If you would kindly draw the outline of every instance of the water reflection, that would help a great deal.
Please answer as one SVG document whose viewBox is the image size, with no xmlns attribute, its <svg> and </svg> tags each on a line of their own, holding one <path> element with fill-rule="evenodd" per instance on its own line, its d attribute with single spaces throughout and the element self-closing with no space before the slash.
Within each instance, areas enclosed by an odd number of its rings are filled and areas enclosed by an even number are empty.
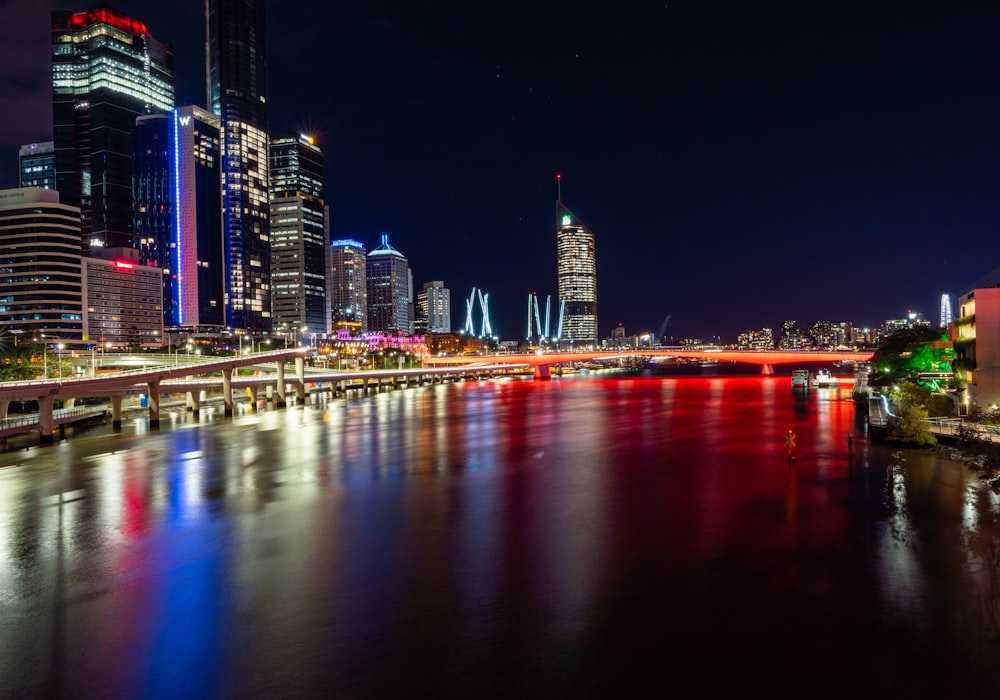
<svg viewBox="0 0 1000 700">
<path fill-rule="evenodd" d="M 783 377 L 625 378 L 611 380 L 467 383 L 316 402 L 278 412 L 261 407 L 228 420 L 209 414 L 200 422 L 181 412 L 165 431 L 81 434 L 58 446 L 0 455 L 0 687 L 19 696 L 306 696 L 620 694 L 622 677 L 646 686 L 711 694 L 759 689 L 779 695 L 958 692 L 974 697 L 990 696 L 1000 644 L 1000 581 L 997 496 L 934 452 L 895 451 L 867 441 L 845 391 L 791 392 Z M 781 436 L 791 429 L 797 435 L 792 462 Z"/>
</svg>

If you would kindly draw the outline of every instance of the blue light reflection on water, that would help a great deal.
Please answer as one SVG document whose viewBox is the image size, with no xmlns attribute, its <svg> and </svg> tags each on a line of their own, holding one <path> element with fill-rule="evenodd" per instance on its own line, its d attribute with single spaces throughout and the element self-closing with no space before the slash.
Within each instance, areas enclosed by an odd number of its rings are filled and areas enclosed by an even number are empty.
<svg viewBox="0 0 1000 700">
<path fill-rule="evenodd" d="M 596 693 L 613 691 L 624 672 L 643 682 L 715 690 L 754 687 L 793 692 L 870 688 L 977 692 L 980 682 L 996 676 L 989 661 L 997 650 L 997 499 L 954 464 L 930 452 L 901 453 L 869 443 L 859 434 L 850 398 L 832 391 L 793 395 L 782 377 L 709 377 L 467 383 L 323 402 L 283 411 L 253 411 L 230 421 L 178 422 L 178 428 L 132 437 L 80 436 L 54 448 L 0 456 L 0 624 L 11 642 L 0 646 L 0 687 L 80 695 L 218 696 L 438 694 Z M 798 434 L 792 465 L 780 435 L 790 429 Z M 53 494 L 73 494 L 71 502 L 52 507 Z M 857 435 L 848 454 L 846 434 Z"/>
</svg>

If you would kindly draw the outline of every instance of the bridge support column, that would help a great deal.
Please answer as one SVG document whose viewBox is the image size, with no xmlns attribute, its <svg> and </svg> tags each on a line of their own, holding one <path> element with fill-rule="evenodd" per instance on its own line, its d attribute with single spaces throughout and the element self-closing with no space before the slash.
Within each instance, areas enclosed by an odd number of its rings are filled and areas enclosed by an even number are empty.
<svg viewBox="0 0 1000 700">
<path fill-rule="evenodd" d="M 0 419 L 6 419 L 8 416 L 8 412 L 10 400 L 0 400 Z"/>
<path fill-rule="evenodd" d="M 63 400 L 63 408 L 73 408 L 75 405 L 75 398 L 68 398 Z"/>
<path fill-rule="evenodd" d="M 122 413 L 123 395 L 120 394 L 110 396 L 112 408 L 112 425 L 114 430 L 120 430 L 122 426 Z"/>
<path fill-rule="evenodd" d="M 297 402 L 305 403 L 306 395 L 306 386 L 304 376 L 304 358 L 300 357 L 295 357 L 295 366 L 297 383 L 296 388 Z"/>
<path fill-rule="evenodd" d="M 54 395 L 38 397 L 40 436 L 40 444 L 53 444 L 54 440 L 53 427 L 54 420 L 53 415 Z"/>
<path fill-rule="evenodd" d="M 550 365 L 544 364 L 538 364 L 540 365 L 535 365 L 534 369 L 533 376 L 535 380 L 546 380 L 551 378 L 550 369 Z"/>
<path fill-rule="evenodd" d="M 284 372 L 285 368 L 283 362 L 278 362 L 277 367 L 277 383 L 276 387 L 277 391 L 277 396 L 275 402 L 275 407 L 284 407 L 286 404 L 286 393 L 285 374 Z"/>
<path fill-rule="evenodd" d="M 160 402 L 159 381 L 153 381 L 148 383 L 148 397 L 149 419 L 149 427 L 152 429 L 158 429 L 160 425 L 160 413 L 159 408 Z"/>
<path fill-rule="evenodd" d="M 761 370 L 761 374 L 767 376 L 775 374 L 773 368 L 770 364 L 763 364 Z"/>
<path fill-rule="evenodd" d="M 200 392 L 190 391 L 192 392 L 187 392 L 186 399 L 186 406 L 187 410 L 191 410 L 197 416 L 200 412 L 201 399 Z"/>
<path fill-rule="evenodd" d="M 223 370 L 223 385 L 224 415 L 226 416 L 232 416 L 233 414 L 232 375 L 232 369 Z"/>
<path fill-rule="evenodd" d="M 259 391 L 259 387 L 255 386 L 249 386 L 248 389 L 248 395 L 250 400 L 252 404 L 256 406 L 258 401 Z"/>
</svg>

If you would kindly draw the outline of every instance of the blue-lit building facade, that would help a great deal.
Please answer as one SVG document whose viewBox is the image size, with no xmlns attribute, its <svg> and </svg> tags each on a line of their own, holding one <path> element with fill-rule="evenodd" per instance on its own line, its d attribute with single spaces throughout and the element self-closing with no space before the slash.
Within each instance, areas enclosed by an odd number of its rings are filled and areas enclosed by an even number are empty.
<svg viewBox="0 0 1000 700">
<path fill-rule="evenodd" d="M 174 107 L 173 55 L 169 46 L 155 39 L 143 23 L 105 5 L 96 5 L 83 12 L 55 11 L 51 16 L 55 184 L 63 204 L 80 207 L 82 247 L 85 256 L 95 247 L 133 247 L 132 168 L 133 130 L 137 116 L 167 112 Z"/>
<path fill-rule="evenodd" d="M 225 326 L 224 284 L 226 269 L 223 247 L 221 206 L 221 151 L 219 119 L 209 112 L 196 106 L 183 106 L 166 115 L 137 118 L 134 161 L 135 225 L 142 264 L 162 267 L 164 324 L 169 329 L 209 330 Z"/>
<path fill-rule="evenodd" d="M 272 139 L 270 147 L 271 287 L 273 329 L 282 333 L 298 333 L 304 328 L 313 333 L 326 334 L 329 330 L 326 272 L 326 209 L 323 197 L 323 158 L 321 150 L 310 136 L 283 136 Z"/>
<path fill-rule="evenodd" d="M 206 0 L 207 40 L 207 99 L 211 112 L 220 118 L 223 149 L 223 235 L 226 266 L 226 325 L 256 336 L 272 329 L 270 269 L 271 265 L 268 171 L 268 98 L 265 31 L 265 0 Z"/>
</svg>

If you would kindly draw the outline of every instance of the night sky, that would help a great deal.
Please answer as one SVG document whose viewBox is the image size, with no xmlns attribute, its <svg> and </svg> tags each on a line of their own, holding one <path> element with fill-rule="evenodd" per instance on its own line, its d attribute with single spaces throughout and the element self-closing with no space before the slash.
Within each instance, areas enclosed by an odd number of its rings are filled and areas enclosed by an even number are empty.
<svg viewBox="0 0 1000 700">
<path fill-rule="evenodd" d="M 1000 6 L 879 2 L 793 3 L 674 1 L 647 3 L 520 2 L 482 3 L 311 0 L 268 4 L 271 130 L 315 133 L 326 153 L 326 191 L 334 237 L 355 237 L 373 249 L 382 230 L 410 260 L 416 287 L 439 278 L 452 290 L 453 324 L 464 322 L 464 299 L 474 285 L 490 293 L 494 324 L 505 339 L 523 337 L 526 295 L 556 295 L 555 174 L 563 176 L 563 201 L 597 236 L 600 335 L 622 322 L 630 334 L 655 330 L 669 314 L 668 336 L 734 339 L 741 330 L 821 319 L 871 325 L 917 310 L 936 323 L 941 293 L 956 293 L 1000 264 L 998 173 Z M 15 186 L 17 145 L 51 139 L 49 10 L 86 8 L 43 0 L 0 0 L 0 161 L 0 185 Z M 202 0 L 121 0 L 113 5 L 145 22 L 154 36 L 174 45 L 178 104 L 204 104 L 204 5 Z"/>
</svg>

